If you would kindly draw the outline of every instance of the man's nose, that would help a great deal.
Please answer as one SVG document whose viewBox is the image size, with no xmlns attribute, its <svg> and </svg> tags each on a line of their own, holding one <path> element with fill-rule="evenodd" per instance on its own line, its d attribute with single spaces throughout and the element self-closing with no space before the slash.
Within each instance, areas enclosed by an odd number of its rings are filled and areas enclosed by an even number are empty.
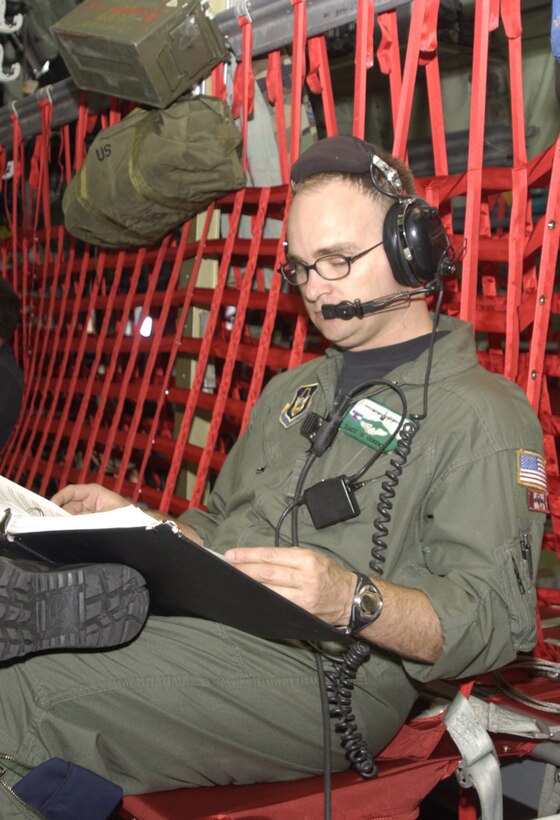
<svg viewBox="0 0 560 820">
<path fill-rule="evenodd" d="M 311 302 L 315 302 L 320 296 L 330 292 L 332 285 L 330 281 L 325 279 L 319 275 L 315 269 L 310 269 L 308 272 L 308 279 L 303 288 L 305 297 Z"/>
</svg>

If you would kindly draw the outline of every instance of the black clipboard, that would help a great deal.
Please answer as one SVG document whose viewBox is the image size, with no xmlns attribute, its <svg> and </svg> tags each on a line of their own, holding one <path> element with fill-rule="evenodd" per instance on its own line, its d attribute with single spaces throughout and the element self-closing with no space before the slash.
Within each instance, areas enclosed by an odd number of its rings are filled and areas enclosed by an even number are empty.
<svg viewBox="0 0 560 820">
<path fill-rule="evenodd" d="M 246 575 L 217 554 L 197 544 L 182 534 L 171 523 L 161 522 L 150 528 L 140 527 L 76 530 L 53 530 L 19 534 L 0 540 L 0 552 L 9 557 L 39 560 L 50 564 L 115 563 L 125 564 L 139 571 L 145 579 L 149 590 L 152 611 L 159 614 L 195 616 L 222 623 L 266 639 L 339 640 L 344 637 L 340 631 Z"/>
</svg>

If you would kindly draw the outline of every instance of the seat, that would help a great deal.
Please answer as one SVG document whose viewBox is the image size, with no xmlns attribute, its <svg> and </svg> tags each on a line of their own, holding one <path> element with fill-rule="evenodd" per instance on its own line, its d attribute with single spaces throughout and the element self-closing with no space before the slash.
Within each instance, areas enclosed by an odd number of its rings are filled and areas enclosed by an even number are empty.
<svg viewBox="0 0 560 820">
<path fill-rule="evenodd" d="M 354 771 L 335 773 L 332 778 L 332 816 L 338 820 L 413 820 L 418 817 L 421 802 L 441 780 L 451 775 L 456 769 L 461 757 L 446 731 L 441 714 L 431 717 L 418 717 L 407 722 L 377 760 L 379 772 L 374 779 L 366 780 Z M 287 816 L 301 820 L 315 820 L 323 817 L 324 799 L 324 779 L 320 776 L 294 781 L 249 785 L 183 789 L 125 797 L 120 812 L 121 820 L 239 820 L 249 818 L 264 820 L 284 820 Z"/>
<path fill-rule="evenodd" d="M 560 738 L 560 726 L 549 733 L 547 727 L 537 721 L 537 736 L 532 736 L 533 724 L 525 719 L 531 716 L 541 719 L 545 716 L 525 706 L 520 706 L 494 687 L 492 675 L 483 676 L 475 689 L 476 697 L 469 698 L 473 684 L 464 684 L 459 691 L 449 684 L 432 689 L 433 707 L 406 722 L 394 739 L 377 758 L 378 772 L 374 779 L 364 779 L 353 770 L 332 775 L 332 816 L 338 820 L 415 820 L 419 815 L 421 803 L 441 781 L 456 773 L 461 787 L 457 812 L 458 820 L 476 820 L 481 816 L 490 820 L 502 820 L 502 801 L 499 759 L 530 756 L 549 761 L 551 752 L 542 755 L 541 750 Z M 324 781 L 321 776 L 294 781 L 236 786 L 231 785 L 208 788 L 187 788 L 125 797 L 119 810 L 121 820 L 274 820 L 284 820 L 289 816 L 299 820 L 320 820 L 324 815 Z M 556 695 L 556 684 L 532 676 L 516 674 L 516 682 L 534 696 L 547 697 Z"/>
</svg>

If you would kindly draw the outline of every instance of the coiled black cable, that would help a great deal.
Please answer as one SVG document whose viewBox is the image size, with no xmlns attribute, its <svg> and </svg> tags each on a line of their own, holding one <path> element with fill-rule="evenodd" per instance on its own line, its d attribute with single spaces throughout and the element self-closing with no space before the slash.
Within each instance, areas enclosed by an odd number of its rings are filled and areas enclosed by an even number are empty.
<svg viewBox="0 0 560 820">
<path fill-rule="evenodd" d="M 376 531 L 372 536 L 373 547 L 371 551 L 372 559 L 368 565 L 375 575 L 382 576 L 386 557 L 387 544 L 385 540 L 389 532 L 387 526 L 391 520 L 392 500 L 395 496 L 399 480 L 410 453 L 413 438 L 418 429 L 418 425 L 413 421 L 406 421 L 402 427 L 399 440 L 393 455 L 390 460 L 390 466 L 385 473 L 385 479 L 381 484 L 382 489 L 377 506 L 379 516 L 373 521 Z"/>
<path fill-rule="evenodd" d="M 355 723 L 351 703 L 352 694 L 359 667 L 369 659 L 371 651 L 370 645 L 363 641 L 356 641 L 345 652 L 340 660 L 330 657 L 319 647 L 308 644 L 315 653 L 323 715 L 325 720 L 325 705 L 329 707 L 329 717 L 336 720 L 335 730 L 342 734 L 341 743 L 351 765 L 366 779 L 375 778 L 377 771 L 374 759 Z M 398 442 L 385 475 L 377 508 L 379 515 L 373 522 L 377 532 L 372 535 L 373 544 L 369 566 L 376 576 L 382 575 L 387 547 L 385 540 L 389 532 L 387 526 L 391 519 L 392 502 L 400 476 L 410 453 L 412 441 L 418 429 L 417 421 L 426 418 L 428 410 L 428 391 L 437 325 L 440 312 L 443 292 L 440 287 L 435 308 L 424 384 L 422 413 L 413 415 L 406 420 L 407 406 L 405 395 L 396 383 L 381 379 L 374 382 L 379 386 L 384 385 L 398 394 L 402 405 L 401 421 L 385 445 L 367 461 L 357 473 L 347 479 L 349 487 L 356 484 L 394 440 Z M 293 501 L 286 507 L 275 528 L 275 545 L 279 545 L 282 524 L 290 513 L 292 517 L 292 543 L 295 547 L 299 543 L 297 516 L 304 484 L 315 458 L 325 452 L 315 453 L 310 450 L 298 481 Z M 324 819 L 331 820 L 331 779 L 330 740 L 328 726 L 324 721 L 323 727 L 324 741 L 324 769 L 325 791 Z M 360 385 L 343 398 L 351 399 L 365 388 Z M 325 671 L 323 667 L 323 658 L 328 658 L 333 664 L 333 670 Z"/>
<path fill-rule="evenodd" d="M 340 662 L 336 663 L 333 669 L 324 671 L 330 717 L 336 720 L 335 729 L 341 736 L 341 744 L 350 763 L 364 778 L 371 779 L 376 776 L 377 770 L 373 757 L 362 735 L 358 730 L 352 710 L 352 694 L 358 669 L 370 657 L 371 651 L 370 646 L 365 641 L 358 641 L 349 647 Z"/>
</svg>

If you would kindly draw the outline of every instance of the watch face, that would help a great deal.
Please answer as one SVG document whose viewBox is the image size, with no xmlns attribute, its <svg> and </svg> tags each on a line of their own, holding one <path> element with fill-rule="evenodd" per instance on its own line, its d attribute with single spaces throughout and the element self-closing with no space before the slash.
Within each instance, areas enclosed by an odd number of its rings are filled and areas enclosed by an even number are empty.
<svg viewBox="0 0 560 820">
<path fill-rule="evenodd" d="M 366 589 L 362 593 L 360 605 L 360 609 L 364 615 L 369 616 L 375 615 L 379 609 L 379 596 L 375 592 L 371 591 L 371 592 Z"/>
</svg>

